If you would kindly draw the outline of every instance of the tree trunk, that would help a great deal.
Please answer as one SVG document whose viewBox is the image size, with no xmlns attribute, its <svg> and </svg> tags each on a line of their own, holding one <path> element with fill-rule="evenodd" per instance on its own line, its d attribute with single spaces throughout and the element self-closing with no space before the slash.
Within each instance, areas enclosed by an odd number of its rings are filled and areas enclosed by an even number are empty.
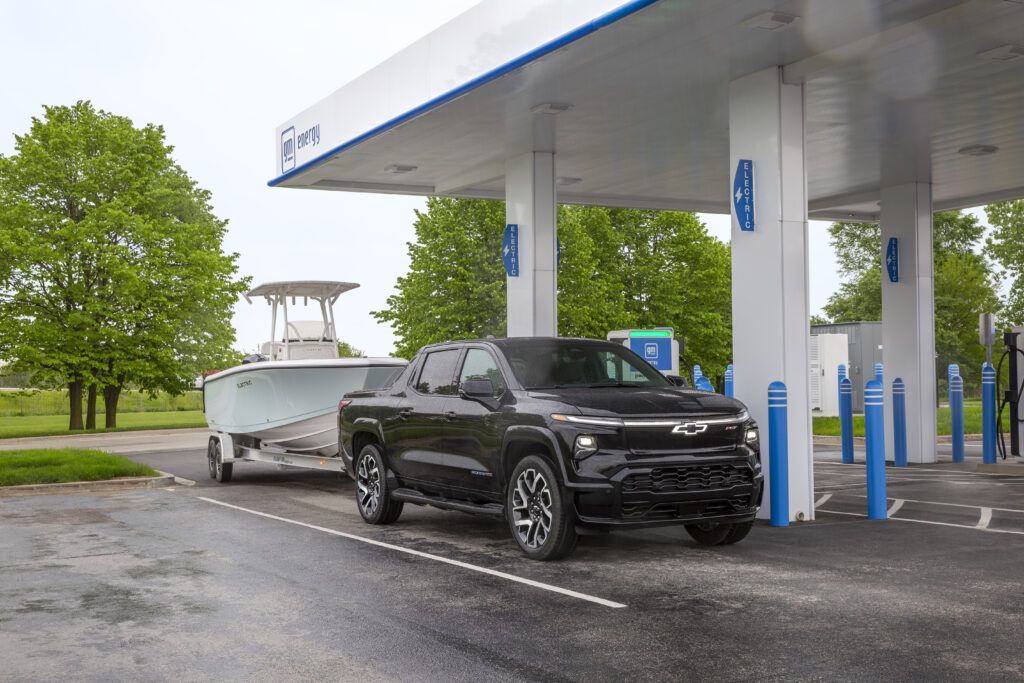
<svg viewBox="0 0 1024 683">
<path fill-rule="evenodd" d="M 121 390 L 120 386 L 107 385 L 109 386 L 104 386 L 103 391 L 105 407 L 105 427 L 109 429 L 116 428 L 117 424 L 117 407 Z"/>
<path fill-rule="evenodd" d="M 92 430 L 96 429 L 97 388 L 96 382 L 94 382 L 88 386 L 85 428 L 88 430 Z"/>
<path fill-rule="evenodd" d="M 82 407 L 83 379 L 73 379 L 68 385 L 70 400 L 70 413 L 69 430 L 83 430 Z"/>
</svg>

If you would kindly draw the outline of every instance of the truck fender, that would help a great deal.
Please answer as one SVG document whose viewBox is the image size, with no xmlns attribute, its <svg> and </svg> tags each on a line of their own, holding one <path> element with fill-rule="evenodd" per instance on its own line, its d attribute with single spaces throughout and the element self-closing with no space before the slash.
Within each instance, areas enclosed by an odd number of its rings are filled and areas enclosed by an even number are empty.
<svg viewBox="0 0 1024 683">
<path fill-rule="evenodd" d="M 504 433 L 501 450 L 502 455 L 501 462 L 503 479 L 506 471 L 506 461 L 508 456 L 510 443 L 514 441 L 529 441 L 543 445 L 553 456 L 556 462 L 564 484 L 569 481 L 564 458 L 555 435 L 551 430 L 543 427 L 524 425 L 515 425 L 509 427 Z"/>
</svg>

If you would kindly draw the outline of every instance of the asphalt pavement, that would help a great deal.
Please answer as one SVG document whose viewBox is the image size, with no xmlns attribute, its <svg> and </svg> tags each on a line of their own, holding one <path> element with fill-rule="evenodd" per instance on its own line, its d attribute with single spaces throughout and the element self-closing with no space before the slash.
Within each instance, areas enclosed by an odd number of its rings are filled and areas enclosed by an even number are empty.
<svg viewBox="0 0 1024 683">
<path fill-rule="evenodd" d="M 0 500 L 0 679 L 477 680 L 1021 680 L 1024 676 L 1020 629 L 1024 604 L 1024 477 L 974 473 L 972 466 L 947 463 L 889 471 L 890 521 L 867 521 L 863 464 L 843 465 L 824 452 L 815 469 L 818 520 L 781 529 L 760 524 L 737 546 L 701 548 L 676 528 L 582 536 L 576 552 L 563 562 L 537 563 L 522 557 L 501 521 L 411 505 L 392 527 L 370 527 L 357 514 L 351 481 L 338 475 L 253 463 L 236 463 L 232 483 L 218 484 L 207 477 L 204 448 L 132 454 L 132 458 L 193 481 L 195 485 L 117 494 L 62 495 Z"/>
</svg>

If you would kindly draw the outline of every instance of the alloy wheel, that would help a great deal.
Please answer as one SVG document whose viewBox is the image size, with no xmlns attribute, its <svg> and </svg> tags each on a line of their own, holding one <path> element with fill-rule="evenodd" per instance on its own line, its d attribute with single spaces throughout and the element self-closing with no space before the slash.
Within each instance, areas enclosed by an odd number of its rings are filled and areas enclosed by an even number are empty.
<svg viewBox="0 0 1024 683">
<path fill-rule="evenodd" d="M 358 503 L 365 516 L 373 516 L 379 504 L 381 491 L 380 478 L 380 471 L 376 461 L 372 456 L 366 455 L 359 462 L 357 473 Z"/>
<path fill-rule="evenodd" d="M 516 480 L 512 498 L 512 517 L 520 542 L 526 547 L 535 549 L 543 546 L 550 534 L 553 517 L 552 510 L 552 496 L 549 484 L 541 473 L 531 467 L 523 471 Z"/>
</svg>

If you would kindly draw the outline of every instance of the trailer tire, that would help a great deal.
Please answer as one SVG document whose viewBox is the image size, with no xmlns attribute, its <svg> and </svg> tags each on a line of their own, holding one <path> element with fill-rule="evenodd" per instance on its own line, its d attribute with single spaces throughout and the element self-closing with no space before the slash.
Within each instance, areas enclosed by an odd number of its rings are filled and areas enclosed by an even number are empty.
<svg viewBox="0 0 1024 683">
<path fill-rule="evenodd" d="M 212 451 L 210 455 L 210 473 L 212 478 L 221 483 L 228 483 L 232 480 L 233 463 L 227 463 L 223 462 L 223 454 L 221 444 L 219 439 L 211 439 Z"/>
</svg>

